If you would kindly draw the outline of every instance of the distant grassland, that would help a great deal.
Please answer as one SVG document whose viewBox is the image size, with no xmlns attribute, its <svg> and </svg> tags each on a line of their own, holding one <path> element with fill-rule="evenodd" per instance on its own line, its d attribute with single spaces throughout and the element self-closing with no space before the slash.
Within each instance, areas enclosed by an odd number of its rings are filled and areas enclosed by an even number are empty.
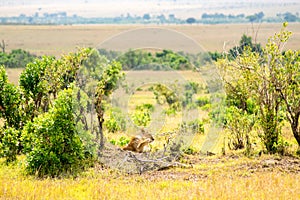
<svg viewBox="0 0 300 200">
<path fill-rule="evenodd" d="M 38 55 L 52 55 L 59 56 L 63 53 L 67 53 L 76 49 L 76 47 L 97 47 L 103 42 L 109 38 L 122 32 L 142 28 L 164 28 L 177 31 L 196 41 L 205 51 L 222 51 L 238 44 L 242 34 L 246 34 L 257 40 L 259 43 L 265 44 L 268 38 L 276 32 L 279 32 L 282 24 L 278 23 L 279 24 L 254 24 L 253 26 L 250 24 L 233 24 L 211 25 L 133 25 L 92 25 L 60 26 L 25 26 L 21 25 L 17 26 L 0 26 L 0 40 L 4 40 L 7 45 L 7 51 L 19 48 L 27 50 Z M 293 32 L 293 36 L 288 43 L 286 48 L 299 49 L 300 43 L 300 23 L 290 23 L 288 29 Z M 170 42 L 170 47 L 174 46 L 174 42 L 176 45 L 176 40 Z M 185 51 L 184 46 L 182 51 Z M 258 32 L 256 37 L 256 30 Z"/>
</svg>

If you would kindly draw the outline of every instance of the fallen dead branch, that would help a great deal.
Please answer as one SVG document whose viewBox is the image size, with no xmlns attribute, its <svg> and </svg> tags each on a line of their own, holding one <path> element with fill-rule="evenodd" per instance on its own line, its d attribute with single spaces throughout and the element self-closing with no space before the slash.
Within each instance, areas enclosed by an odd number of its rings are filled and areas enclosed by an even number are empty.
<svg viewBox="0 0 300 200">
<path fill-rule="evenodd" d="M 165 170 L 171 168 L 177 167 L 184 168 L 190 168 L 194 167 L 180 162 L 179 161 L 182 156 L 181 148 L 184 142 L 181 140 L 172 141 L 168 140 L 163 149 L 159 151 L 155 152 L 139 153 L 134 153 L 129 151 L 125 151 L 111 144 L 106 143 L 103 149 L 99 158 L 100 162 L 104 165 L 118 170 L 130 174 L 141 174 L 148 171 L 158 171 Z"/>
</svg>

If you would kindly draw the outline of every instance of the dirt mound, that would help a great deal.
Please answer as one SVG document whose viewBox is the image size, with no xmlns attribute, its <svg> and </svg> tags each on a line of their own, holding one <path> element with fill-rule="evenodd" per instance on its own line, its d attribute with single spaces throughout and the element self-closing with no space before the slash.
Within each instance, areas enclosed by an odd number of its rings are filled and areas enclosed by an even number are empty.
<svg viewBox="0 0 300 200">
<path fill-rule="evenodd" d="M 191 167 L 188 165 L 178 162 L 178 159 L 181 157 L 180 146 L 176 146 L 174 143 L 170 148 L 159 151 L 153 153 L 147 152 L 149 153 L 134 153 L 129 151 L 125 151 L 115 146 L 110 144 L 106 144 L 99 158 L 100 161 L 103 165 L 117 170 L 123 172 L 130 174 L 141 174 L 148 171 L 154 171 L 166 169 L 173 167 Z"/>
<path fill-rule="evenodd" d="M 232 155 L 230 156 L 225 156 L 210 158 L 212 157 L 203 157 L 195 156 L 187 157 L 186 161 L 191 163 L 195 167 L 192 169 L 173 170 L 159 171 L 153 171 L 143 174 L 143 177 L 148 180 L 153 181 L 161 179 L 166 180 L 177 180 L 196 181 L 204 179 L 208 179 L 213 174 L 218 174 L 222 177 L 232 177 L 237 176 L 246 178 L 254 175 L 258 173 L 267 173 L 271 172 L 286 173 L 300 173 L 300 159 L 293 157 L 277 157 L 271 156 L 254 158 L 247 158 L 242 156 Z"/>
</svg>

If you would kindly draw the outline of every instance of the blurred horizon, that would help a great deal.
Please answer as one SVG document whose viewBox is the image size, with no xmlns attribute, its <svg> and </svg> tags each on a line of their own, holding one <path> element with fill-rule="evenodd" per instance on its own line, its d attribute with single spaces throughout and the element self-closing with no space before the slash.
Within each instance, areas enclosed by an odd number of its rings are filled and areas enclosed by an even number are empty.
<svg viewBox="0 0 300 200">
<path fill-rule="evenodd" d="M 299 0 L 287 0 L 283 1 L 279 0 L 250 0 L 227 0 L 223 1 L 217 0 L 165 0 L 115 0 L 111 1 L 97 0 L 43 0 L 39 1 L 35 0 L 0 0 L 0 17 L 7 17 L 18 16 L 22 14 L 29 16 L 33 15 L 37 13 L 41 15 L 45 13 L 66 12 L 68 16 L 75 15 L 86 17 L 110 17 L 125 16 L 129 15 L 134 16 L 141 16 L 146 13 L 152 15 L 168 15 L 172 14 L 179 18 L 183 18 L 194 17 L 199 18 L 202 14 L 207 13 L 212 14 L 216 13 L 231 14 L 245 14 L 247 15 L 259 12 L 264 12 L 265 16 L 274 16 L 278 13 L 292 12 L 297 14 L 300 9 L 300 4 Z"/>
</svg>

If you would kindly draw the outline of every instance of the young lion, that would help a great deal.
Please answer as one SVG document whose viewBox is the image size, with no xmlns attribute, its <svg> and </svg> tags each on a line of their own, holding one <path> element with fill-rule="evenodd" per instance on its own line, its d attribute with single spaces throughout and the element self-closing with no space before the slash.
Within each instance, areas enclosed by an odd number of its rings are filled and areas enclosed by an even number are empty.
<svg viewBox="0 0 300 200">
<path fill-rule="evenodd" d="M 143 130 L 142 129 L 142 133 L 131 138 L 131 139 L 127 146 L 124 147 L 123 150 L 126 150 L 140 153 L 145 152 L 145 147 L 147 147 L 150 143 L 154 141 L 154 139 L 151 134 L 146 132 Z"/>
</svg>

